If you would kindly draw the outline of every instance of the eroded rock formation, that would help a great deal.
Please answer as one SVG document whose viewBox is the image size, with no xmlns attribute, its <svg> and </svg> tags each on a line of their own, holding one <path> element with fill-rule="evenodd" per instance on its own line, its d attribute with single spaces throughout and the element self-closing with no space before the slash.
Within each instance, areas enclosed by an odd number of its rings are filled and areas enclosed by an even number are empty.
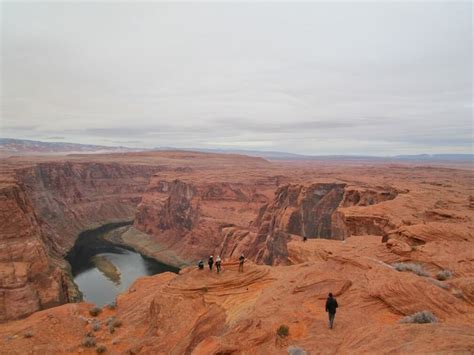
<svg viewBox="0 0 474 355">
<path fill-rule="evenodd" d="M 34 313 L 26 319 L 0 324 L 0 352 L 94 352 L 80 344 L 88 332 L 111 352 L 219 354 L 232 353 L 286 353 L 288 346 L 293 345 L 310 352 L 335 349 L 344 353 L 403 352 L 473 352 L 474 301 L 473 212 L 470 193 L 473 171 L 407 166 L 345 167 L 289 163 L 270 164 L 261 160 L 171 152 L 116 158 L 119 164 L 150 166 L 158 169 L 150 180 L 128 173 L 123 176 L 111 174 L 110 157 L 70 158 L 71 166 L 61 173 L 54 168 L 36 170 L 23 184 L 15 178 L 18 167 L 8 168 L 15 173 L 2 181 L 1 279 L 2 311 L 12 319 L 23 315 L 8 313 L 17 308 L 24 314 L 61 302 L 60 279 L 54 272 L 59 269 L 57 257 L 74 238 L 71 231 L 135 211 L 131 206 L 139 202 L 134 226 L 124 233 L 121 240 L 161 259 L 163 255 L 184 265 L 187 260 L 219 253 L 224 257 L 223 271 L 220 275 L 191 267 L 176 275 L 167 273 L 139 279 L 128 291 L 119 297 L 117 309 L 105 309 L 98 318 L 103 326 L 95 332 L 87 303 L 68 304 Z M 323 301 L 329 291 L 335 294 L 341 306 L 336 317 L 336 327 L 329 333 Z M 423 310 L 431 311 L 439 321 L 434 324 L 400 324 L 401 318 Z M 78 171 L 101 162 L 99 182 Z M 246 263 L 244 273 L 237 272 L 236 260 L 241 252 L 260 264 Z M 119 318 L 123 325 L 112 334 L 104 325 L 110 315 Z M 77 217 L 81 223 L 61 226 L 60 219 Z M 288 337 L 277 336 L 277 330 L 282 324 L 289 327 Z M 112 212 L 112 206 L 122 200 L 125 205 Z M 131 185 L 116 191 L 118 182 Z M 49 216 L 41 201 L 55 212 Z M 20 167 L 31 170 L 36 164 Z M 65 188 L 54 189 L 56 182 Z M 17 305 L 26 304 L 26 311 Z"/>
<path fill-rule="evenodd" d="M 257 187 L 250 184 L 223 182 L 208 182 L 196 183 L 179 180 L 165 181 L 158 174 L 151 181 L 142 201 L 138 207 L 134 225 L 136 229 L 154 236 L 157 243 L 179 255 L 184 259 L 193 260 L 205 257 L 212 253 L 222 253 L 223 256 L 233 254 L 226 248 L 219 248 L 223 243 L 224 235 L 229 232 L 226 228 L 233 226 L 238 230 L 250 228 L 262 203 L 268 201 L 267 197 Z"/>
<path fill-rule="evenodd" d="M 154 240 L 165 250 L 178 254 L 181 259 L 196 260 L 206 257 L 210 254 L 219 254 L 226 257 L 235 257 L 242 253 L 256 262 L 268 264 L 284 264 L 288 262 L 286 245 L 293 237 L 321 238 L 342 240 L 351 235 L 376 235 L 385 236 L 388 230 L 394 229 L 387 218 L 375 216 L 351 216 L 341 212 L 341 208 L 353 206 L 370 206 L 394 199 L 397 195 L 396 189 L 386 189 L 348 188 L 346 183 L 314 183 L 286 184 L 279 187 L 250 180 L 244 183 L 171 180 L 167 181 L 158 174 L 153 177 L 140 205 L 135 219 L 134 228 L 153 236 Z M 154 254 L 155 257 L 169 259 L 162 251 L 161 255 Z"/>
<path fill-rule="evenodd" d="M 442 288 L 431 282 L 432 278 L 397 271 L 389 265 L 395 258 L 375 236 L 349 238 L 345 243 L 329 240 L 292 241 L 288 245 L 290 257 L 307 255 L 305 262 L 290 266 L 269 266 L 247 263 L 242 274 L 234 261 L 224 261 L 222 274 L 218 274 L 193 267 L 182 271 L 179 275 L 168 273 L 141 278 L 134 283 L 127 292 L 118 297 L 116 310 L 105 309 L 95 320 L 88 312 L 92 304 L 70 304 L 37 313 L 25 320 L 0 326 L 0 336 L 5 340 L 0 351 L 9 348 L 21 352 L 34 345 L 37 351 L 64 352 L 92 351 L 80 345 L 89 332 L 98 344 L 105 345 L 108 351 L 122 353 L 219 354 L 237 353 L 284 354 L 290 345 L 295 345 L 307 351 L 333 354 L 340 351 L 345 353 L 414 352 L 469 352 L 474 346 L 472 317 L 474 306 L 451 290 L 458 282 L 445 282 Z M 439 320 L 436 324 L 400 324 L 401 318 L 421 310 L 431 310 Z M 328 329 L 324 303 L 328 292 L 333 292 L 340 305 L 333 330 Z M 110 316 L 120 319 L 123 324 L 112 333 L 104 325 L 94 332 L 93 325 L 99 321 L 102 326 Z M 278 336 L 277 329 L 286 324 L 290 333 L 285 337 Z M 57 332 L 63 334 L 61 342 L 55 341 Z M 34 335 L 26 338 L 27 331 Z"/>
<path fill-rule="evenodd" d="M 111 222 L 132 219 L 141 194 L 148 182 L 148 178 L 156 168 L 148 166 L 132 166 L 113 163 L 67 162 L 51 162 L 15 169 L 10 175 L 10 182 L 4 183 L 0 191 L 1 196 L 0 205 L 0 261 L 1 265 L 0 298 L 0 321 L 23 317 L 39 310 L 77 299 L 76 291 L 68 272 L 67 266 L 62 258 L 64 254 L 73 244 L 79 232 Z"/>
<path fill-rule="evenodd" d="M 53 263 L 44 244 L 44 235 L 41 228 L 41 224 L 35 213 L 30 200 L 20 185 L 16 184 L 11 184 L 0 187 L 0 223 L 1 227 L 0 238 L 0 322 L 6 320 L 20 318 L 30 314 L 40 309 L 58 305 L 66 301 L 67 295 L 63 289 L 62 273 L 58 266 Z"/>
</svg>

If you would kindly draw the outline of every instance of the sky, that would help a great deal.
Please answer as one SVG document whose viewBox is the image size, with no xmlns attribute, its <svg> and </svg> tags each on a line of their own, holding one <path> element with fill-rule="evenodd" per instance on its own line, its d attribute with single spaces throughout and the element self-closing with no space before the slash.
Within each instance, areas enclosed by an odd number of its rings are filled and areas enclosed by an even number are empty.
<svg viewBox="0 0 474 355">
<path fill-rule="evenodd" d="M 275 3 L 235 2 L 216 3 L 152 2 L 1 2 L 1 100 L 0 137 L 151 148 L 156 147 L 248 149 L 320 155 L 334 154 L 383 155 L 432 153 L 472 153 L 473 131 L 472 2 L 435 1 Z"/>
</svg>

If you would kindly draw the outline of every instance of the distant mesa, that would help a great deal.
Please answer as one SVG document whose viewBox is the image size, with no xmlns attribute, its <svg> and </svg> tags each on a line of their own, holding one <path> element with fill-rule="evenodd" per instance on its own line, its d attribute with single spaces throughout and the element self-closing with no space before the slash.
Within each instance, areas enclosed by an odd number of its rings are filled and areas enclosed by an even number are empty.
<svg viewBox="0 0 474 355">
<path fill-rule="evenodd" d="M 141 152 L 182 151 L 208 153 L 244 155 L 263 158 L 268 160 L 321 161 L 340 161 L 361 162 L 365 161 L 373 163 L 400 162 L 425 163 L 474 163 L 474 154 L 426 154 L 383 156 L 347 155 L 312 155 L 275 151 L 268 151 L 237 149 L 221 149 L 217 148 L 213 149 L 191 147 L 187 148 L 166 147 L 144 148 L 134 148 L 123 146 L 110 146 L 83 144 L 60 142 L 47 142 L 31 140 L 4 138 L 0 138 L 0 156 L 73 154 L 114 153 Z"/>
</svg>

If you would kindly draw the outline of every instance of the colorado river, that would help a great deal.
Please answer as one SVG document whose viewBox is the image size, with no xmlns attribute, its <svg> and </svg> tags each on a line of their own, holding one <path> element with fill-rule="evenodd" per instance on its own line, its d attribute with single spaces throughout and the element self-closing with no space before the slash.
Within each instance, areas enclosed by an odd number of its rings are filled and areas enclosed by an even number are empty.
<svg viewBox="0 0 474 355">
<path fill-rule="evenodd" d="M 116 295 L 126 290 L 138 277 L 170 271 L 177 272 L 176 268 L 160 263 L 139 253 L 114 244 L 102 238 L 104 234 L 125 224 L 111 224 L 89 231 L 80 234 L 74 246 L 66 256 L 66 260 L 71 264 L 74 281 L 83 295 L 84 300 L 102 306 L 115 300 Z"/>
</svg>

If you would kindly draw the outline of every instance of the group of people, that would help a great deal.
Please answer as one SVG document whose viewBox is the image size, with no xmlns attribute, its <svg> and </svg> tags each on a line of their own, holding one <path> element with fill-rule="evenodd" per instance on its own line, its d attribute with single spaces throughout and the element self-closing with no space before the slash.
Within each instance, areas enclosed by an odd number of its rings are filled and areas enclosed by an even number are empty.
<svg viewBox="0 0 474 355">
<path fill-rule="evenodd" d="M 215 262 L 217 273 L 220 273 L 222 266 L 222 261 L 220 257 L 221 256 L 217 256 Z M 242 253 L 239 258 L 239 272 L 243 272 L 243 266 L 245 261 L 245 257 Z M 211 272 L 214 264 L 214 259 L 212 255 L 211 255 L 208 260 L 208 265 Z M 202 258 L 198 263 L 198 267 L 200 270 L 204 269 L 204 262 Z"/>
<path fill-rule="evenodd" d="M 328 325 L 331 330 L 334 324 L 334 320 L 336 312 L 338 305 L 337 300 L 334 298 L 332 293 L 329 293 L 325 305 L 325 309 L 328 314 L 329 320 Z M 217 273 L 220 273 L 222 265 L 222 261 L 219 255 L 214 262 L 213 256 L 211 255 L 208 260 L 209 270 L 212 271 L 215 262 Z M 243 272 L 243 266 L 245 261 L 245 257 L 242 253 L 239 258 L 239 272 Z M 204 262 L 202 258 L 198 263 L 198 267 L 200 270 L 204 270 Z"/>
</svg>

